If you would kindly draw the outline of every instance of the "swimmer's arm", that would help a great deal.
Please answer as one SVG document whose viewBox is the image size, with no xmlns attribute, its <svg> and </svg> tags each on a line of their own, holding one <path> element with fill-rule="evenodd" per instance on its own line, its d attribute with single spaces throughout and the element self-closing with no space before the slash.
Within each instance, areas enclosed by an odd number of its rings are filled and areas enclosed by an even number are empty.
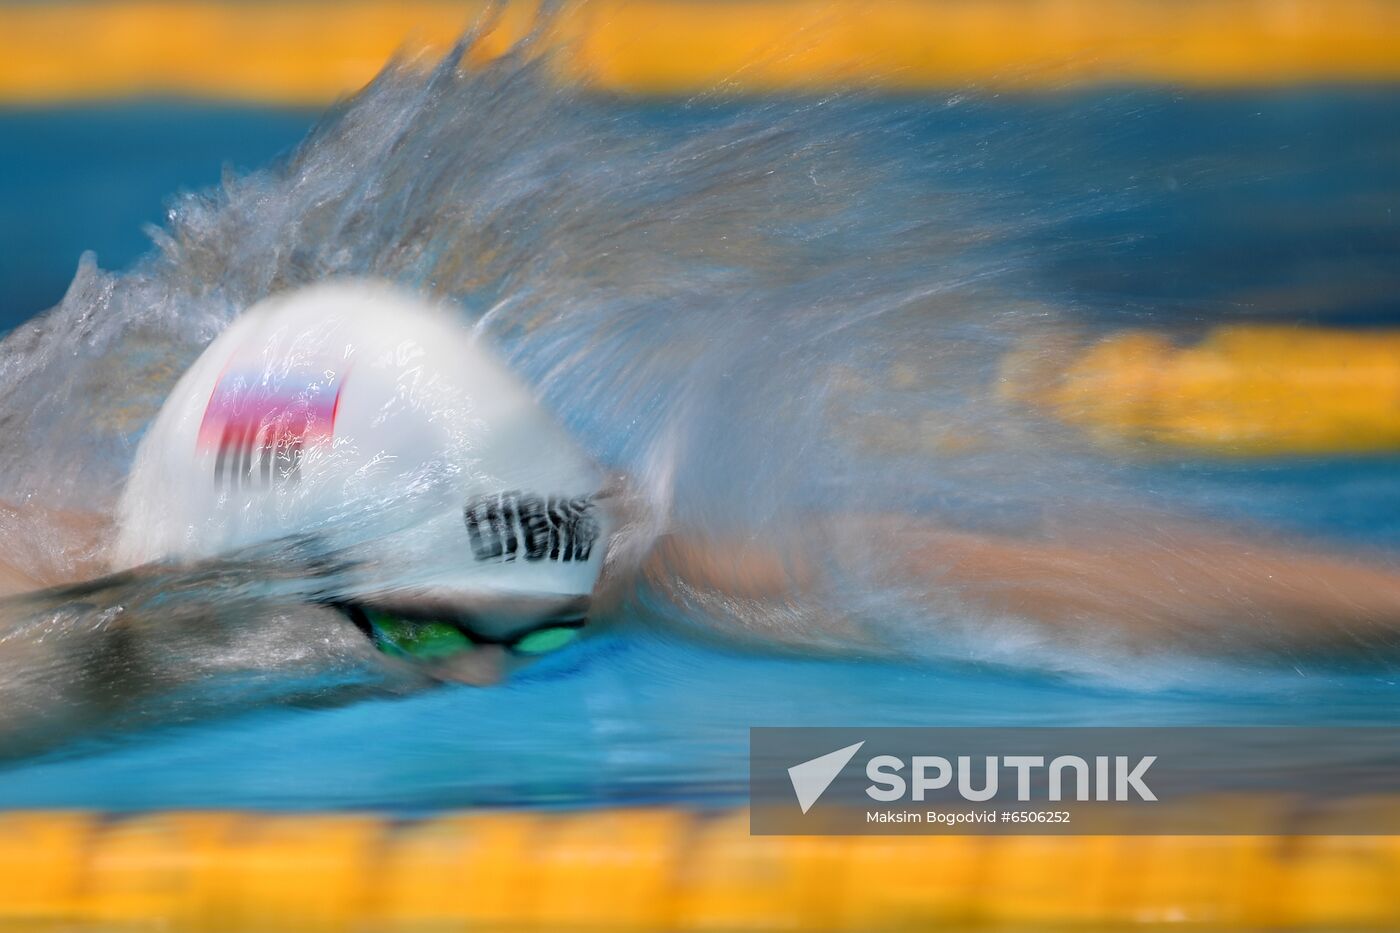
<svg viewBox="0 0 1400 933">
<path fill-rule="evenodd" d="M 879 655 L 892 651 L 864 621 L 838 609 L 821 593 L 828 564 L 810 534 L 822 530 L 813 524 L 775 533 L 770 529 L 763 537 L 715 536 L 710 534 L 670 533 L 658 539 L 642 564 L 641 575 L 648 592 L 673 602 L 681 612 L 668 620 L 683 624 L 690 634 L 802 652 Z"/>
<path fill-rule="evenodd" d="M 876 584 L 898 589 L 932 611 L 1027 622 L 1057 640 L 1092 645 L 1102 640 L 1133 648 L 1171 648 L 1219 651 L 1298 648 L 1343 649 L 1400 641 L 1400 573 L 1378 562 L 1265 542 L 1205 526 L 1151 522 L 1138 533 L 1085 528 L 1059 531 L 1040 539 L 955 530 L 901 517 L 862 515 L 816 521 L 780 542 L 674 534 L 660 537 L 642 565 L 644 579 L 661 592 L 675 594 L 678 587 L 746 600 L 785 600 L 809 593 L 829 566 L 872 559 L 869 566 L 847 568 L 872 574 Z"/>
<path fill-rule="evenodd" d="M 811 558 L 802 548 L 742 538 L 717 538 L 694 534 L 671 533 L 659 536 L 642 566 L 644 578 L 654 586 L 673 586 L 677 583 L 696 590 L 716 593 L 739 599 L 767 599 L 780 598 L 807 590 L 815 582 L 816 570 Z"/>
<path fill-rule="evenodd" d="M 676 587 L 742 599 L 780 599 L 811 586 L 816 576 L 815 567 L 805 548 L 782 539 L 715 535 L 694 531 L 672 530 L 656 534 L 653 509 L 643 497 L 634 494 L 625 476 L 615 474 L 609 487 L 600 496 L 621 529 L 611 543 L 593 599 L 594 615 L 610 614 L 632 592 L 639 581 L 664 594 L 676 597 Z"/>
<path fill-rule="evenodd" d="M 96 512 L 42 507 L 29 503 L 20 505 L 0 500 L 0 535 L 8 546 L 0 550 L 0 597 L 16 595 L 35 590 L 77 582 L 105 572 L 104 546 L 110 538 L 111 521 Z"/>
<path fill-rule="evenodd" d="M 1068 642 L 1091 644 L 1101 637 L 1129 647 L 1162 647 L 1213 651 L 1303 648 L 1335 649 L 1362 648 L 1395 641 L 1400 634 L 1400 573 L 1376 562 L 1256 541 L 1204 526 L 1151 526 L 1140 534 L 1081 531 L 1038 540 L 949 530 L 899 521 L 878 520 L 896 560 L 888 572 L 889 583 L 910 589 L 932 604 L 962 606 L 998 617 L 1028 620 Z"/>
</svg>

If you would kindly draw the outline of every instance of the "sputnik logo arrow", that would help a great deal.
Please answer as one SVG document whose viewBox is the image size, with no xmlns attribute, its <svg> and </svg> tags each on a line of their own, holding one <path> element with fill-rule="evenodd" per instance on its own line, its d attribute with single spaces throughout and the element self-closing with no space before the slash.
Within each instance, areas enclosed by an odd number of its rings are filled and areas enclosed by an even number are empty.
<svg viewBox="0 0 1400 933">
<path fill-rule="evenodd" d="M 788 768 L 788 773 L 803 815 L 807 813 L 863 745 L 862 741 Z"/>
</svg>

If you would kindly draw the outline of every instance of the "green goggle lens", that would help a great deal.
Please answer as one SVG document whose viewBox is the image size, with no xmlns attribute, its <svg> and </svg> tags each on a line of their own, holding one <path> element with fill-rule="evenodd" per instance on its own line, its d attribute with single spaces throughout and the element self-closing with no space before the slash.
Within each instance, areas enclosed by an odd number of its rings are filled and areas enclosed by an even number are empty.
<svg viewBox="0 0 1400 933">
<path fill-rule="evenodd" d="M 441 622 L 405 620 L 385 613 L 371 612 L 367 614 L 380 646 L 390 653 L 418 659 L 431 660 L 447 657 L 474 648 L 473 643 L 464 633 L 455 627 Z"/>
<path fill-rule="evenodd" d="M 404 618 L 388 612 L 369 610 L 363 614 L 372 630 L 376 645 L 388 654 L 420 660 L 437 660 L 472 650 L 478 640 L 456 626 L 440 621 Z M 511 642 L 487 642 L 502 645 L 518 656 L 538 656 L 556 651 L 574 642 L 580 635 L 581 623 L 544 627 L 530 632 Z"/>
<path fill-rule="evenodd" d="M 512 650 L 519 655 L 533 656 L 554 652 L 573 642 L 579 637 L 581 630 L 578 626 L 558 626 L 536 630 L 525 635 L 512 646 Z"/>
</svg>

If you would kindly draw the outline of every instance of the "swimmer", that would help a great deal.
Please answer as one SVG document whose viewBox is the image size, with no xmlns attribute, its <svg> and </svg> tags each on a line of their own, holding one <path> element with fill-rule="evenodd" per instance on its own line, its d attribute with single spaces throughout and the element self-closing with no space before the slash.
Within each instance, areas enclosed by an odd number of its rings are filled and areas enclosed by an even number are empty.
<svg viewBox="0 0 1400 933">
<path fill-rule="evenodd" d="M 275 296 L 246 311 L 209 346 L 177 384 L 138 448 L 112 530 L 101 519 L 20 509 L 0 512 L 11 529 L 38 522 L 71 538 L 73 559 L 57 572 L 0 564 L 0 583 L 11 593 L 70 582 L 93 573 L 95 541 L 111 534 L 110 569 L 185 565 L 269 548 L 278 560 L 303 562 L 272 586 L 324 609 L 361 636 L 384 666 L 434 680 L 486 686 L 590 633 L 607 612 L 642 584 L 725 628 L 717 635 L 792 649 L 894 654 L 899 649 L 853 618 L 812 608 L 829 572 L 847 572 L 877 545 L 886 556 L 878 581 L 942 611 L 1023 621 L 1060 644 L 1213 652 L 1376 646 L 1400 632 L 1400 576 L 1380 564 L 1277 546 L 1198 526 L 1168 526 L 1155 516 L 1066 530 L 1033 539 L 943 528 L 906 517 L 863 515 L 816 516 L 781 542 L 726 540 L 676 531 L 624 481 L 597 467 L 500 362 L 463 331 L 449 311 L 383 283 L 340 280 Z"/>
</svg>

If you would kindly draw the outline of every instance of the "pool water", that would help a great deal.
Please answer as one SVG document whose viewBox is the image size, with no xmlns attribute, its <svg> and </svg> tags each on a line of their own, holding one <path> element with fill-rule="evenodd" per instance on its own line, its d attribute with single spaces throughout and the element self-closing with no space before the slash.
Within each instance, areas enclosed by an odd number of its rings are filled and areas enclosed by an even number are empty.
<svg viewBox="0 0 1400 933">
<path fill-rule="evenodd" d="M 1400 686 L 1394 673 L 1217 670 L 1188 686 L 1140 688 L 1103 686 L 1009 669 L 953 664 L 894 665 L 869 662 L 755 657 L 653 637 L 596 639 L 499 689 L 446 688 L 402 699 L 364 701 L 334 709 L 267 708 L 229 718 L 126 737 L 113 747 L 81 746 L 0 772 L 0 798 L 13 807 L 77 806 L 122 809 L 247 806 L 283 809 L 374 808 L 411 812 L 470 805 L 587 805 L 640 803 L 733 804 L 745 800 L 749 728 L 753 726 L 981 725 L 1394 724 L 1400 711 Z"/>
<path fill-rule="evenodd" d="M 517 244 L 516 266 L 462 296 L 470 321 L 495 341 L 600 458 L 641 471 L 694 392 L 713 405 L 684 422 L 691 451 L 725 448 L 674 480 L 678 511 L 705 519 L 734 506 L 735 475 L 775 513 L 829 501 L 834 491 L 880 508 L 903 499 L 962 521 L 1014 527 L 1025 510 L 1132 500 L 1393 555 L 1400 546 L 1400 457 L 1225 463 L 1179 457 L 1120 458 L 1077 449 L 1010 473 L 1004 461 L 935 465 L 926 451 L 820 451 L 802 461 L 806 432 L 830 412 L 775 421 L 772 436 L 756 437 L 777 400 L 802 396 L 779 370 L 842 365 L 873 373 L 907 347 L 976 344 L 1002 350 L 1046 313 L 1026 311 L 1006 317 L 983 286 L 1007 302 L 1049 309 L 1055 327 L 1094 334 L 1123 325 L 1185 333 L 1222 321 L 1271 320 L 1370 326 L 1400 322 L 1400 98 L 1391 88 L 1192 93 L 1138 88 L 1010 97 L 842 101 L 837 113 L 801 101 L 641 104 L 567 101 L 574 134 L 568 146 L 500 116 L 462 128 L 440 113 L 422 131 L 439 145 L 486 149 L 478 158 L 515 162 L 464 195 L 455 224 L 476 223 L 466 196 L 521 222 L 495 234 Z M 1388 655 L 1330 664 L 1311 659 L 1144 658 L 1081 668 L 993 650 L 940 649 L 940 628 L 907 660 L 808 657 L 726 647 L 654 626 L 626 624 L 548 658 L 502 688 L 445 688 L 332 704 L 235 702 L 192 720 L 87 736 L 0 769 L 0 801 L 7 807 L 155 807 L 380 808 L 406 813 L 477 804 L 604 804 L 678 800 L 692 805 L 743 801 L 747 779 L 747 730 L 756 725 L 1394 724 L 1400 720 L 1400 665 Z M 175 325 L 172 358 L 187 362 L 235 305 L 293 270 L 360 268 L 435 282 L 456 272 L 442 257 L 404 257 L 386 248 L 431 213 L 432 187 L 361 182 L 331 133 L 281 179 L 225 184 L 225 200 L 169 202 L 180 232 L 164 258 L 131 265 L 146 249 L 141 224 L 162 219 L 159 193 L 173 194 L 217 179 L 218 161 L 253 167 L 290 149 L 311 124 L 308 114 L 161 104 L 0 115 L 0 270 L 9 327 L 57 301 L 76 263 L 75 249 L 95 245 L 103 267 L 128 270 L 103 307 L 152 327 L 182 301 L 194 309 Z M 784 243 L 828 244 L 824 224 L 867 241 L 872 285 L 803 283 L 768 278 L 778 252 L 737 271 L 716 237 L 723 212 L 775 216 Z M 68 469 L 54 493 L 110 503 L 141 424 L 95 447 L 91 467 Z M 866 416 L 906 414 L 968 395 L 987 367 L 972 364 L 913 398 L 878 390 L 860 402 Z M 705 372 L 708 332 L 734 325 L 727 363 L 688 394 L 663 378 L 676 362 L 656 357 L 666 346 L 701 347 L 687 364 Z M 570 314 L 548 310 L 564 300 L 543 282 L 591 282 L 611 251 L 651 271 L 614 276 Z M 625 217 L 661 204 L 671 221 L 648 245 L 622 234 Z M 970 290 L 969 311 L 929 316 L 907 296 Z M 322 178 L 347 176 L 335 219 L 309 216 Z M 732 186 L 758 205 L 682 199 L 670 187 Z M 382 123 L 422 105 L 388 95 L 350 111 Z M 761 167 L 810 158 L 812 175 L 767 188 Z M 519 87 L 473 86 L 456 105 L 486 108 Z M 711 157 L 718 133 L 750 148 L 739 167 Z M 596 174 L 551 185 L 552 174 L 597 154 Z M 589 225 L 572 238 L 540 220 L 585 212 Z M 315 240 L 369 230 L 337 259 Z M 83 456 L 82 430 L 70 429 L 53 463 Z M 133 390 L 139 423 L 168 384 Z M 856 592 L 843 610 L 880 615 L 871 592 Z M 95 330 L 91 345 L 119 357 L 127 345 Z M 32 364 L 38 387 L 62 370 L 51 358 Z M 235 215 L 266 232 L 229 240 Z M 918 607 L 893 608 L 903 632 L 920 621 Z M 801 183 L 839 193 L 813 207 Z M 519 255 L 550 257 L 522 280 Z M 190 285 L 200 275 L 226 291 L 212 298 Z M 510 185 L 545 179 L 515 203 Z M 265 207 L 269 194 L 288 200 L 287 215 Z M 845 239 L 830 247 L 842 263 L 852 254 Z M 639 151 L 622 145 L 627 138 L 657 141 Z"/>
</svg>

